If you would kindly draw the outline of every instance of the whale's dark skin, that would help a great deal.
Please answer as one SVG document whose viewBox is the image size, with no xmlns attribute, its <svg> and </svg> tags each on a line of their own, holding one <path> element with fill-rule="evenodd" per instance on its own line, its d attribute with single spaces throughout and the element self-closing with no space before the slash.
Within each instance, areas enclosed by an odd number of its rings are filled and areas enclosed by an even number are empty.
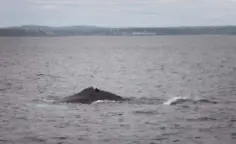
<svg viewBox="0 0 236 144">
<path fill-rule="evenodd" d="M 85 89 L 78 93 L 68 97 L 66 97 L 59 102 L 68 103 L 75 103 L 90 104 L 94 102 L 94 101 L 101 100 L 105 100 L 120 101 L 124 101 L 125 99 L 120 96 L 117 95 L 110 92 L 109 92 L 102 90 L 101 90 L 97 88 L 89 87 Z"/>
</svg>

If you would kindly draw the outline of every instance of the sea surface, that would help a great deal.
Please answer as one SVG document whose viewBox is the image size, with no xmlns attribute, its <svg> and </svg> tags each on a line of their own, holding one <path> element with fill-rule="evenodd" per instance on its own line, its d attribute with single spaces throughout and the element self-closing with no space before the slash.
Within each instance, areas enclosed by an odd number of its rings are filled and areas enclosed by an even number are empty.
<svg viewBox="0 0 236 144">
<path fill-rule="evenodd" d="M 87 37 L 0 37 L 0 144 L 236 144 L 236 36 L 180 36 L 126 37 L 96 37 L 89 36 Z M 78 92 L 89 86 L 93 86 L 132 99 L 128 102 L 99 101 L 90 105 L 76 104 L 54 104 L 53 102 L 60 99 Z"/>
</svg>

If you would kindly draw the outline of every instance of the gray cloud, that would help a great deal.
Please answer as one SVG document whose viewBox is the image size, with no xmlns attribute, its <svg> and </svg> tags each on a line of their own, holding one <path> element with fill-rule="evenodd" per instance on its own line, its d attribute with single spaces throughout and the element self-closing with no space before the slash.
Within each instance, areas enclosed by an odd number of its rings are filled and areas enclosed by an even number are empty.
<svg viewBox="0 0 236 144">
<path fill-rule="evenodd" d="M 113 27 L 120 26 L 174 26 L 187 25 L 191 26 L 196 25 L 236 25 L 236 19 L 234 18 L 236 15 L 236 0 L 85 0 L 13 0 L 0 0 L 0 18 L 1 16 L 0 26 L 8 26 L 29 24 L 48 25 L 53 25 L 57 26 L 66 25 L 90 25 L 109 26 Z"/>
</svg>

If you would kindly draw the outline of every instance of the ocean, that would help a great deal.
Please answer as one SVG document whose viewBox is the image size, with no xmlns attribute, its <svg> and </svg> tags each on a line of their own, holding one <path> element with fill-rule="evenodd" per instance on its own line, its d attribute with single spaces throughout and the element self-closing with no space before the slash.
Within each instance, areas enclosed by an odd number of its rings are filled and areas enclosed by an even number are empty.
<svg viewBox="0 0 236 144">
<path fill-rule="evenodd" d="M 0 144 L 132 144 L 236 144 L 236 36 L 222 36 L 200 35 L 198 36 L 110 36 L 52 37 L 0 37 Z M 54 101 L 76 93 L 90 86 L 96 87 L 122 96 L 133 100 L 126 102 L 100 101 L 89 105 L 83 104 L 55 104 Z"/>
</svg>

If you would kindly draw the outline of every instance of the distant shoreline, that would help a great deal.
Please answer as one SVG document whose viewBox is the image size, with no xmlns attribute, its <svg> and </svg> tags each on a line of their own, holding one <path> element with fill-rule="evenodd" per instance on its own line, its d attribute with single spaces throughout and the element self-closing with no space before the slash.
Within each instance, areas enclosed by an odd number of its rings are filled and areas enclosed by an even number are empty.
<svg viewBox="0 0 236 144">
<path fill-rule="evenodd" d="M 52 36 L 36 36 L 32 35 L 32 36 L 30 35 L 26 36 L 22 35 L 14 36 L 15 35 L 8 36 L 0 35 L 1 38 L 8 37 L 16 38 L 19 37 L 23 37 L 28 38 L 26 37 L 33 38 L 41 37 L 50 38 L 71 37 L 176 37 L 180 36 L 182 37 L 187 36 L 185 37 L 190 36 L 230 36 L 228 37 L 232 36 L 236 36 L 236 34 L 232 35 L 234 34 L 176 34 L 174 35 L 168 34 L 164 35 L 70 35 L 72 36 L 68 35 L 64 35 L 56 36 L 58 35 Z"/>
<path fill-rule="evenodd" d="M 75 36 L 153 36 L 176 35 L 236 35 L 236 26 L 200 26 L 188 27 L 184 26 L 180 27 L 139 27 L 117 28 L 111 28 L 92 26 L 80 26 L 58 27 L 39 26 L 33 25 L 28 25 L 26 26 L 12 27 L 4 28 L 0 28 L 0 36 L 7 36 L 14 37 L 21 36 L 48 37 L 52 37 Z"/>
</svg>

